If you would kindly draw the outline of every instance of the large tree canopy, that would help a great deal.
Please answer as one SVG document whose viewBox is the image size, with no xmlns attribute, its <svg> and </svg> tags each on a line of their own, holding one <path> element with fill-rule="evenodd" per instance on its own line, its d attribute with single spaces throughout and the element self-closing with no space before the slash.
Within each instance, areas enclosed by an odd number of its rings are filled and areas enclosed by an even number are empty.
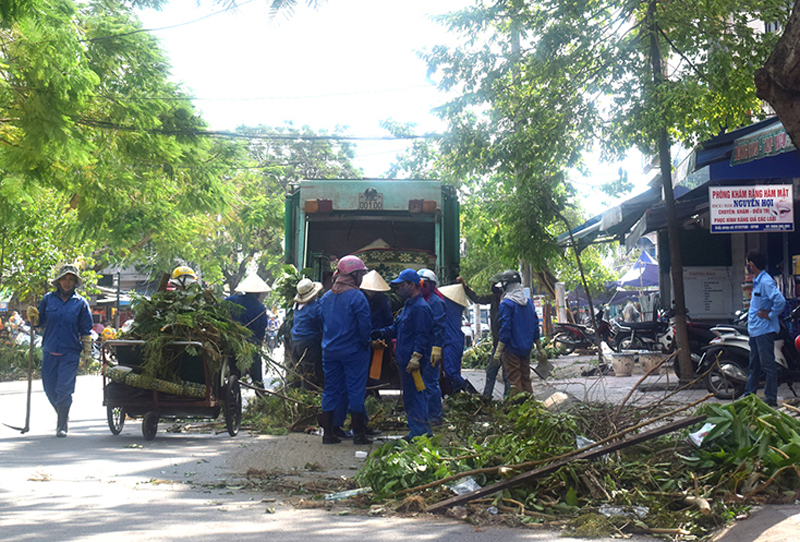
<svg viewBox="0 0 800 542">
<path fill-rule="evenodd" d="M 150 243 L 172 247 L 197 216 L 224 211 L 231 197 L 223 178 L 237 153 L 234 144 L 196 135 L 207 126 L 196 113 L 187 94 L 169 80 L 170 68 L 155 39 L 144 31 L 127 3 L 109 0 L 77 4 L 69 0 L 36 0 L 14 23 L 0 30 L 0 171 L 0 215 L 14 215 L 16 224 L 58 228 L 47 232 L 54 246 L 64 248 L 63 254 L 53 256 L 56 261 L 72 257 L 73 247 L 94 248 L 100 259 L 124 260 Z M 6 254 L 16 252 L 24 230 L 8 231 Z M 3 276 L 19 271 L 4 261 Z M 72 215 L 43 221 L 43 213 Z"/>
</svg>

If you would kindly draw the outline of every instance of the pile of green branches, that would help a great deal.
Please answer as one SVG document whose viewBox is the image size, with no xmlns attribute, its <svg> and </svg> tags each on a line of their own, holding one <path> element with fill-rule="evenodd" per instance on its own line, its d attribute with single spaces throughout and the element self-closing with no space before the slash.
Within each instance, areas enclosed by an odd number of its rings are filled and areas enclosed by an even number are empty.
<svg viewBox="0 0 800 542">
<path fill-rule="evenodd" d="M 249 369 L 256 346 L 246 340 L 252 332 L 234 320 L 231 311 L 242 310 L 237 305 L 215 298 L 211 291 L 201 289 L 195 284 L 184 290 L 158 292 L 149 299 L 135 296 L 131 304 L 135 314 L 133 326 L 128 334 L 129 338 L 144 340 L 143 365 L 145 374 L 162 380 L 179 381 L 175 359 L 184 352 L 192 356 L 202 356 L 208 364 L 212 374 L 218 374 L 228 357 L 233 357 L 240 372 Z M 201 347 L 171 348 L 167 345 L 175 341 L 193 341 L 201 343 Z"/>
<path fill-rule="evenodd" d="M 709 405 L 702 409 L 717 426 L 701 449 L 687 441 L 687 434 L 698 427 L 668 434 L 590 461 L 574 461 L 549 474 L 523 484 L 511 486 L 478 504 L 484 508 L 493 505 L 522 522 L 570 523 L 573 533 L 600 528 L 619 529 L 619 525 L 597 513 L 610 504 L 620 511 L 642 506 L 647 515 L 624 520 L 625 531 L 659 533 L 685 537 L 702 537 L 726 523 L 753 503 L 794 501 L 800 494 L 800 482 L 795 464 L 800 458 L 797 420 L 769 408 L 754 397 L 725 406 Z M 567 413 L 552 413 L 532 398 L 518 404 L 511 402 L 487 404 L 483 398 L 461 394 L 447 400 L 449 427 L 432 438 L 418 437 L 412 442 L 389 442 L 374 452 L 358 475 L 358 482 L 371 487 L 377 500 L 390 501 L 418 494 L 430 504 L 452 495 L 446 488 L 469 478 L 482 487 L 546 465 L 586 444 L 578 436 L 599 441 L 641 424 L 641 408 L 606 406 L 579 407 Z M 741 493 L 746 480 L 748 493 L 742 497 Z"/>
</svg>

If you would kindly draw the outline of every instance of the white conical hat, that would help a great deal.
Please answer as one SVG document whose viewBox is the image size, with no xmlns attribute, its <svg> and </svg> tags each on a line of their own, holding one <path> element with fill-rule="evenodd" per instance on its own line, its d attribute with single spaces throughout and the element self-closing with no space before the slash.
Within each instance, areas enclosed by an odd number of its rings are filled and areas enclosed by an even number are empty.
<svg viewBox="0 0 800 542">
<path fill-rule="evenodd" d="M 271 291 L 271 288 L 257 274 L 253 274 L 242 280 L 236 288 L 235 291 L 245 293 L 265 293 Z"/>
<path fill-rule="evenodd" d="M 366 290 L 380 292 L 385 292 L 390 291 L 390 287 L 376 270 L 370 270 L 363 278 L 360 287 L 362 290 Z"/>
<path fill-rule="evenodd" d="M 439 288 L 439 292 L 448 299 L 462 306 L 467 307 L 469 306 L 469 302 L 462 284 L 454 284 L 452 285 L 444 286 Z"/>
</svg>

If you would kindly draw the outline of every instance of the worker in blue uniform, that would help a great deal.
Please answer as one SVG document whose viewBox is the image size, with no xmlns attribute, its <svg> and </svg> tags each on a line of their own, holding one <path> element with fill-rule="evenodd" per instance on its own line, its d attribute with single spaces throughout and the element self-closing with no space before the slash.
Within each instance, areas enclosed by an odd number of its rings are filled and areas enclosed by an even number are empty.
<svg viewBox="0 0 800 542">
<path fill-rule="evenodd" d="M 343 394 L 347 393 L 349 410 L 351 414 L 354 444 L 368 444 L 372 442 L 366 435 L 366 411 L 364 402 L 369 365 L 369 344 L 371 321 L 369 306 L 365 296 L 358 288 L 368 269 L 357 256 L 346 256 L 338 261 L 337 274 L 333 286 L 320 300 L 323 320 L 323 336 L 322 341 L 323 367 L 325 376 L 320 421 L 324 431 L 322 444 L 333 444 L 342 442 L 333 432 L 334 412 Z"/>
<path fill-rule="evenodd" d="M 317 297 L 323 288 L 323 284 L 304 277 L 297 283 L 292 314 L 291 347 L 291 357 L 296 375 L 289 383 L 290 387 L 302 387 L 306 389 L 321 389 L 324 384 L 324 378 L 321 343 L 323 332 L 322 309 Z"/>
<path fill-rule="evenodd" d="M 461 370 L 465 339 L 461 326 L 464 309 L 468 306 L 468 302 L 463 285 L 459 284 L 448 285 L 439 289 L 444 298 L 445 306 L 445 338 L 443 367 L 446 381 L 450 393 L 464 392 L 477 393 L 477 391 L 471 383 L 461 375 Z"/>
<path fill-rule="evenodd" d="M 56 278 L 50 282 L 57 289 L 44 295 L 38 307 L 28 307 L 27 314 L 32 325 L 44 328 L 42 347 L 43 355 L 41 371 L 44 390 L 47 397 L 57 414 L 56 437 L 66 437 L 68 430 L 68 420 L 79 364 L 82 358 L 87 361 L 91 360 L 91 338 L 90 333 L 93 323 L 90 307 L 86 299 L 75 292 L 76 287 L 80 287 L 82 283 L 77 267 L 69 264 L 61 267 Z"/>
<path fill-rule="evenodd" d="M 414 269 L 404 269 L 392 283 L 398 285 L 398 295 L 406 301 L 403 309 L 393 325 L 372 332 L 372 339 L 396 339 L 396 361 L 400 371 L 403 397 L 409 432 L 404 438 L 408 440 L 418 436 L 432 434 L 427 411 L 427 398 L 424 390 L 418 391 L 412 374 L 418 370 L 422 375 L 434 369 L 429 362 L 433 343 L 433 312 L 420 293 L 420 277 Z"/>
<path fill-rule="evenodd" d="M 499 340 L 493 359 L 493 363 L 504 365 L 510 388 L 509 397 L 523 392 L 532 393 L 532 387 L 530 377 L 530 352 L 539 337 L 539 324 L 537 315 L 532 301 L 525 296 L 521 284 L 521 278 L 518 272 L 511 270 L 506 270 L 501 276 L 500 283 L 504 291 L 502 299 L 498 308 L 499 332 Z"/>
<path fill-rule="evenodd" d="M 241 281 L 235 290 L 235 294 L 228 297 L 224 300 L 239 306 L 242 310 L 231 310 L 233 318 L 242 325 L 250 330 L 252 334 L 247 340 L 258 347 L 263 343 L 268 319 L 267 310 L 261 301 L 263 297 L 269 290 L 269 286 L 257 275 L 250 275 Z M 248 372 L 253 386 L 260 389 L 264 389 L 262 360 L 258 349 L 254 352 L 252 362 Z M 262 396 L 264 392 L 256 390 L 257 395 Z"/>
<path fill-rule="evenodd" d="M 441 371 L 441 363 L 443 356 L 443 349 L 445 341 L 445 302 L 443 297 L 436 287 L 437 281 L 435 273 L 424 267 L 417 272 L 421 278 L 420 293 L 432 310 L 433 322 L 433 344 L 430 359 L 430 363 L 434 370 L 422 372 L 423 380 L 426 387 L 427 406 L 429 421 L 432 425 L 442 424 L 443 420 L 442 395 L 439 383 Z"/>
</svg>

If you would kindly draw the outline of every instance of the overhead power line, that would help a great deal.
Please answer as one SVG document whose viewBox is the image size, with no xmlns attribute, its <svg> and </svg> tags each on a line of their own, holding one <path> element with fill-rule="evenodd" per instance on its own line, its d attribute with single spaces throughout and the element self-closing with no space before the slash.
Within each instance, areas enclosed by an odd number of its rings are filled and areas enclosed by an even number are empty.
<svg viewBox="0 0 800 542">
<path fill-rule="evenodd" d="M 222 9 L 193 20 L 163 27 L 151 28 L 144 28 L 122 33 L 103 36 L 99 36 L 79 41 L 89 42 L 128 36 L 145 32 L 155 32 L 177 28 L 200 22 L 213 16 L 231 11 L 231 10 L 254 2 L 256 0 L 247 0 L 233 6 Z"/>
<path fill-rule="evenodd" d="M 83 118 L 78 121 L 80 124 L 105 129 L 130 132 L 141 132 L 164 135 L 177 136 L 220 137 L 234 139 L 252 139 L 282 141 L 295 141 L 299 140 L 310 141 L 324 140 L 335 141 L 390 141 L 428 139 L 432 140 L 442 138 L 441 134 L 436 134 L 376 136 L 325 135 L 309 134 L 271 134 L 243 133 L 224 131 L 202 130 L 176 130 L 152 128 L 148 129 L 125 126 L 107 121 Z"/>
</svg>

